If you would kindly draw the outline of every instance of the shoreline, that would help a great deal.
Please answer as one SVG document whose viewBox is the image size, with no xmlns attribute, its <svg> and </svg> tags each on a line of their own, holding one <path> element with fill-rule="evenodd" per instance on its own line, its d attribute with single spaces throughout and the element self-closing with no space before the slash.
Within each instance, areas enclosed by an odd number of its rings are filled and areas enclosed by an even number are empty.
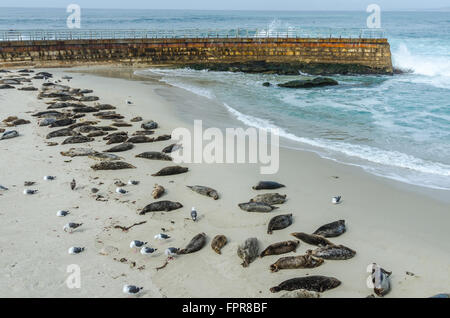
<svg viewBox="0 0 450 318">
<path fill-rule="evenodd" d="M 2 266 L 7 285 L 22 287 L 10 290 L 0 289 L 0 295 L 5 297 L 32 296 L 92 297 L 98 295 L 120 298 L 122 283 L 144 284 L 148 297 L 280 297 L 267 291 L 285 279 L 312 274 L 328 275 L 339 278 L 343 283 L 340 287 L 323 293 L 322 297 L 365 297 L 373 292 L 365 286 L 367 264 L 375 262 L 393 272 L 393 290 L 387 297 L 425 297 L 445 291 L 450 281 L 450 261 L 448 237 L 446 226 L 450 220 L 447 202 L 433 198 L 435 191 L 426 194 L 412 186 L 374 176 L 362 170 L 326 159 L 307 151 L 280 149 L 280 171 L 274 176 L 260 176 L 256 165 L 187 164 L 190 170 L 187 174 L 160 179 L 148 176 L 167 164 L 140 160 L 130 156 L 146 150 L 157 150 L 172 142 L 140 144 L 131 152 L 120 153 L 127 161 L 138 166 L 132 171 L 94 172 L 88 168 L 92 161 L 82 157 L 72 158 L 72 162 L 66 164 L 59 151 L 79 146 L 71 145 L 52 147 L 40 146 L 48 128 L 39 128 L 25 111 L 43 110 L 43 101 L 36 101 L 33 92 L 13 91 L 8 93 L 7 106 L 0 111 L 1 119 L 13 114 L 31 120 L 31 124 L 19 127 L 23 131 L 22 142 L 16 139 L 0 143 L 1 160 L 6 160 L 5 149 L 11 150 L 9 160 L 11 167 L 2 183 L 16 184 L 19 191 L 25 178 L 34 178 L 42 189 L 40 194 L 24 198 L 22 193 L 4 192 L 0 198 L 11 211 L 0 215 L 7 229 L 2 240 Z M 117 106 L 117 112 L 125 115 L 127 120 L 136 116 L 155 120 L 162 125 L 155 135 L 170 133 L 173 128 L 189 126 L 182 119 L 182 109 L 192 103 L 200 103 L 207 108 L 210 101 L 185 91 L 152 81 L 132 81 L 83 73 L 76 69 L 50 69 L 57 79 L 66 73 L 75 78 L 68 84 L 73 87 L 92 88 L 102 102 Z M 269 273 L 268 266 L 280 257 L 275 256 L 259 259 L 245 269 L 241 267 L 235 248 L 248 237 L 257 236 L 261 248 L 275 242 L 292 239 L 288 234 L 295 231 L 312 231 L 319 226 L 339 219 L 346 219 L 348 232 L 332 241 L 356 249 L 356 257 L 346 261 L 329 261 L 315 269 L 284 270 L 278 273 Z M 149 258 L 133 254 L 128 246 L 130 240 L 148 237 L 162 252 L 167 243 L 154 243 L 152 238 L 162 227 L 168 228 L 173 237 L 171 245 L 184 246 L 194 235 L 203 231 L 208 234 L 208 243 L 200 252 L 177 259 L 162 270 L 155 272 L 154 267 L 162 265 L 164 258 L 162 253 Z M 240 211 L 236 204 L 257 195 L 250 187 L 258 181 L 267 177 L 288 185 L 278 192 L 287 194 L 288 200 L 275 214 L 257 215 Z M 162 199 L 183 202 L 183 210 L 142 217 L 135 213 L 136 209 L 152 201 L 150 194 L 154 182 L 162 182 L 169 192 Z M 62 205 L 80 207 L 72 213 L 86 224 L 85 230 L 67 237 L 60 229 L 64 222 L 53 216 Z M 64 284 L 66 264 L 78 260 L 88 278 L 87 287 L 69 291 Z M 268 219 L 280 212 L 294 213 L 294 225 L 270 235 L 264 234 Z M 131 191 L 128 201 L 122 204 L 114 192 L 113 178 L 141 180 L 140 186 L 126 188 Z M 218 190 L 221 197 L 217 202 L 184 189 L 188 185 L 197 184 L 210 186 Z M 223 255 L 214 254 L 209 245 L 215 234 L 226 234 L 231 240 L 223 249 Z M 107 202 L 98 202 L 89 197 L 89 189 L 96 181 L 95 176 L 102 180 L 101 191 L 111 199 Z M 66 255 L 67 238 L 74 244 L 81 241 L 87 245 L 86 253 L 78 256 Z M 148 223 L 124 233 L 112 228 L 113 224 L 129 225 L 143 220 Z M 76 174 L 82 189 L 74 193 L 68 191 L 69 174 Z M 185 220 L 194 205 L 202 218 L 197 224 Z M 46 275 L 34 270 L 28 277 L 20 278 L 38 259 Z M 59 177 L 54 183 L 41 182 L 46 168 Z M 335 207 L 328 201 L 336 194 L 343 194 L 343 203 Z M 112 246 L 118 250 L 107 256 L 98 255 L 98 250 Z M 112 259 L 121 257 L 136 261 L 135 268 Z M 23 233 L 29 234 L 28 240 L 39 242 L 39 254 L 35 250 L 35 245 L 23 241 Z M 301 242 L 296 256 L 313 247 Z M 96 141 L 91 143 L 95 149 L 107 149 Z M 24 156 L 38 160 L 34 162 L 19 162 Z M 134 105 L 123 105 L 126 98 L 132 98 Z M 413 277 L 406 275 L 406 270 L 415 273 Z M 28 97 L 27 102 L 22 104 L 23 95 Z M 134 269 L 146 264 L 143 270 Z M 59 274 L 52 278 L 52 270 Z M 17 245 L 23 253 L 17 254 Z"/>
</svg>

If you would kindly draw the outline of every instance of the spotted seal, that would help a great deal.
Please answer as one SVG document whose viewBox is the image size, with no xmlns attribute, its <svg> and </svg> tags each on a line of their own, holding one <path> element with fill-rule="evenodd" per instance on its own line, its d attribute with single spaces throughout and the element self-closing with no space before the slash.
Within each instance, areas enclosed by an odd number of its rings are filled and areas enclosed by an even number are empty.
<svg viewBox="0 0 450 318">
<path fill-rule="evenodd" d="M 283 290 L 287 291 L 291 291 L 300 289 L 304 289 L 309 291 L 324 292 L 324 291 L 338 287 L 342 283 L 337 278 L 317 275 L 301 277 L 291 279 L 284 281 L 277 286 L 270 288 L 270 291 L 273 293 L 279 292 Z"/>
<path fill-rule="evenodd" d="M 270 267 L 271 272 L 276 272 L 283 269 L 289 269 L 310 268 L 314 268 L 319 266 L 323 264 L 324 260 L 320 258 L 316 258 L 312 256 L 310 250 L 304 255 L 287 257 L 283 257 L 279 259 L 274 263 Z"/>
<path fill-rule="evenodd" d="M 272 189 L 276 189 L 280 188 L 285 187 L 285 185 L 272 181 L 260 181 L 258 184 L 252 187 L 255 190 Z"/>
<path fill-rule="evenodd" d="M 308 244 L 318 246 L 325 246 L 332 245 L 334 244 L 322 236 L 314 234 L 309 234 L 301 232 L 295 232 L 290 234 L 295 237 Z"/>
<path fill-rule="evenodd" d="M 270 205 L 279 204 L 283 204 L 286 200 L 286 195 L 281 195 L 278 193 L 268 193 L 264 194 L 261 194 L 256 196 L 249 201 L 252 202 L 260 202 L 265 203 Z"/>
<path fill-rule="evenodd" d="M 170 201 L 164 200 L 166 201 L 159 201 L 149 204 L 143 208 L 139 214 L 143 215 L 149 212 L 160 212 L 162 211 L 167 212 L 178 209 L 183 207 L 182 203 Z"/>
<path fill-rule="evenodd" d="M 238 247 L 237 254 L 243 261 L 242 266 L 244 267 L 248 267 L 250 263 L 254 261 L 258 256 L 259 252 L 259 248 L 257 239 L 255 238 L 248 238 L 245 242 Z"/>
<path fill-rule="evenodd" d="M 149 152 L 144 152 L 135 156 L 135 157 L 139 158 L 143 158 L 151 160 L 155 160 L 172 161 L 172 157 L 161 152 L 153 151 L 147 151 Z"/>
<path fill-rule="evenodd" d="M 342 245 L 326 245 L 328 246 L 320 247 L 312 251 L 312 254 L 317 257 L 330 260 L 346 260 L 352 258 L 356 255 L 356 251 Z"/>
<path fill-rule="evenodd" d="M 214 199 L 215 200 L 219 199 L 219 196 L 216 190 L 212 188 L 204 186 L 196 185 L 192 186 L 186 186 L 189 188 L 193 191 L 202 195 L 210 197 Z"/>
<path fill-rule="evenodd" d="M 267 234 L 272 234 L 274 230 L 280 230 L 286 228 L 291 225 L 293 221 L 292 214 L 287 214 L 285 215 L 279 215 L 272 218 L 269 222 L 268 227 Z"/>
<path fill-rule="evenodd" d="M 218 254 L 221 254 L 221 248 L 227 244 L 227 240 L 226 236 L 222 235 L 218 235 L 214 237 L 211 243 L 211 246 L 214 251 Z"/>
<path fill-rule="evenodd" d="M 157 184 L 155 184 L 152 192 L 152 196 L 154 199 L 158 199 L 159 198 L 164 194 L 165 190 L 166 189 L 162 186 Z"/>
<path fill-rule="evenodd" d="M 127 142 L 120 144 L 104 151 L 105 152 L 122 152 L 127 151 L 133 148 L 135 146 L 131 143 L 125 143 Z"/>
<path fill-rule="evenodd" d="M 152 174 L 152 176 L 164 176 L 180 174 L 185 173 L 189 170 L 188 169 L 187 167 L 175 166 L 170 166 L 162 169 L 156 173 Z"/>
<path fill-rule="evenodd" d="M 177 254 L 179 255 L 183 254 L 187 254 L 196 252 L 202 249 L 206 244 L 206 234 L 204 233 L 200 233 L 195 236 L 184 249 L 182 249 L 178 250 Z"/>
<path fill-rule="evenodd" d="M 313 234 L 320 235 L 324 237 L 336 237 L 346 232 L 346 229 L 345 220 L 341 220 L 326 224 L 318 228 Z"/>
<path fill-rule="evenodd" d="M 106 161 L 98 163 L 90 167 L 94 170 L 112 170 L 131 169 L 136 168 L 136 167 L 126 162 L 120 161 Z"/>
<path fill-rule="evenodd" d="M 270 212 L 273 210 L 279 208 L 274 206 L 273 206 L 260 202 L 249 202 L 245 203 L 241 203 L 237 205 L 243 210 L 249 212 Z"/>
<path fill-rule="evenodd" d="M 269 245 L 268 247 L 261 252 L 259 256 L 262 258 L 262 257 L 272 255 L 278 255 L 288 253 L 293 251 L 295 252 L 300 242 L 298 241 L 282 241 L 284 242 L 280 242 Z"/>
</svg>

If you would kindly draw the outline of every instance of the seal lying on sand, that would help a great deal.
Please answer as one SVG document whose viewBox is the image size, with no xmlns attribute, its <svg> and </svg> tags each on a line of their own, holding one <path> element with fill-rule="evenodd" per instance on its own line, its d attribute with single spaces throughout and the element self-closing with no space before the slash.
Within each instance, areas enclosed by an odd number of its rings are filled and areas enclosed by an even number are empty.
<svg viewBox="0 0 450 318">
<path fill-rule="evenodd" d="M 76 136 L 80 134 L 76 132 L 69 128 L 63 128 L 58 130 L 50 132 L 51 133 L 47 134 L 46 139 L 50 139 L 52 138 L 59 137 Z"/>
<path fill-rule="evenodd" d="M 60 152 L 61 155 L 71 157 L 84 156 L 88 156 L 96 154 L 96 151 L 90 148 L 71 148 L 67 151 L 64 151 Z"/>
<path fill-rule="evenodd" d="M 135 157 L 139 158 L 143 158 L 153 160 L 159 160 L 168 161 L 172 161 L 172 157 L 161 152 L 151 151 L 147 152 L 146 152 L 136 155 Z"/>
<path fill-rule="evenodd" d="M 152 196 L 154 199 L 158 199 L 159 198 L 164 194 L 165 190 L 163 186 L 157 184 L 156 183 L 152 192 Z"/>
<path fill-rule="evenodd" d="M 206 244 L 206 234 L 204 233 L 200 233 L 195 236 L 185 248 L 178 251 L 177 254 L 185 254 L 192 253 L 198 251 L 203 248 Z"/>
<path fill-rule="evenodd" d="M 271 189 L 276 189 L 281 188 L 286 186 L 279 183 L 271 181 L 260 181 L 257 185 L 252 187 L 254 190 Z"/>
<path fill-rule="evenodd" d="M 158 128 L 158 124 L 155 122 L 151 120 L 146 122 L 145 122 L 141 124 L 141 128 L 147 130 L 152 130 Z"/>
<path fill-rule="evenodd" d="M 389 293 L 391 288 L 390 279 L 392 272 L 387 271 L 382 268 L 375 263 L 373 263 L 372 266 L 372 271 L 371 275 L 372 279 L 372 282 L 374 286 L 374 291 L 377 295 L 381 297 Z"/>
<path fill-rule="evenodd" d="M 336 237 L 346 232 L 345 220 L 340 220 L 327 224 L 326 224 L 318 228 L 313 234 L 320 235 L 324 237 Z"/>
<path fill-rule="evenodd" d="M 318 246 L 324 246 L 333 245 L 333 243 L 328 240 L 320 235 L 303 233 L 304 232 L 296 232 L 290 234 L 308 244 Z"/>
<path fill-rule="evenodd" d="M 187 167 L 175 166 L 170 166 L 162 169 L 156 173 L 151 175 L 154 176 L 163 176 L 174 175 L 184 173 L 188 171 L 188 169 Z"/>
<path fill-rule="evenodd" d="M 94 138 L 88 137 L 81 135 L 77 135 L 79 136 L 75 136 L 69 137 L 62 142 L 62 144 L 68 144 L 83 143 L 90 142 L 94 140 Z"/>
<path fill-rule="evenodd" d="M 92 166 L 90 167 L 94 170 L 114 170 L 129 169 L 136 168 L 136 167 L 126 162 L 120 161 L 105 161 L 103 162 L 102 162 Z"/>
<path fill-rule="evenodd" d="M 97 152 L 89 156 L 89 158 L 92 159 L 102 161 L 112 161 L 119 160 L 123 159 L 123 158 L 111 153 L 103 153 Z"/>
<path fill-rule="evenodd" d="M 248 267 L 250 263 L 254 261 L 258 256 L 259 252 L 259 248 L 257 239 L 255 238 L 248 238 L 245 242 L 238 247 L 237 254 L 243 261 L 242 266 L 244 267 Z"/>
<path fill-rule="evenodd" d="M 161 152 L 165 153 L 169 153 L 173 152 L 182 148 L 183 147 L 179 144 L 172 144 L 168 146 L 164 148 L 163 148 Z"/>
<path fill-rule="evenodd" d="M 227 244 L 227 240 L 226 236 L 222 235 L 218 235 L 216 236 L 215 236 L 211 243 L 211 246 L 214 251 L 218 254 L 221 254 L 221 248 Z"/>
<path fill-rule="evenodd" d="M 61 119 L 56 121 L 49 125 L 50 128 L 59 127 L 68 126 L 74 124 L 76 121 L 74 119 L 66 118 L 65 119 Z"/>
<path fill-rule="evenodd" d="M 182 203 L 170 201 L 165 200 L 167 201 L 160 201 L 154 202 L 145 206 L 139 214 L 143 215 L 149 212 L 157 212 L 164 211 L 166 212 L 178 209 L 183 207 Z"/>
<path fill-rule="evenodd" d="M 202 195 L 206 196 L 211 197 L 215 200 L 217 200 L 219 197 L 217 191 L 209 187 L 196 185 L 194 186 L 186 186 L 189 188 L 193 191 Z"/>
<path fill-rule="evenodd" d="M 324 291 L 338 287 L 341 283 L 338 279 L 331 277 L 322 276 L 318 275 L 312 276 L 300 277 L 287 280 L 281 283 L 277 286 L 270 288 L 271 293 L 275 293 L 283 290 L 290 291 L 301 289 L 304 289 L 309 291 L 324 292 Z"/>
<path fill-rule="evenodd" d="M 0 140 L 2 140 L 14 138 L 19 136 L 19 133 L 15 130 L 10 130 L 12 131 L 8 131 L 4 132 L 0 138 Z"/>
<path fill-rule="evenodd" d="M 265 194 L 261 194 L 256 196 L 249 201 L 252 202 L 260 202 L 265 203 L 270 205 L 277 204 L 282 204 L 285 202 L 286 196 L 287 195 L 281 195 L 278 193 L 267 193 Z"/>
<path fill-rule="evenodd" d="M 282 269 L 287 269 L 310 268 L 314 268 L 320 266 L 325 261 L 322 259 L 313 257 L 309 251 L 307 254 L 298 256 L 284 257 L 277 260 L 274 264 L 270 265 L 271 272 L 276 272 Z"/>
<path fill-rule="evenodd" d="M 153 137 L 149 137 L 144 135 L 137 135 L 139 136 L 130 137 L 127 141 L 127 142 L 132 143 L 149 143 L 154 141 L 155 139 Z"/>
<path fill-rule="evenodd" d="M 237 205 L 243 210 L 249 212 L 269 212 L 273 210 L 278 208 L 279 207 L 272 206 L 264 203 L 258 202 L 250 202 L 246 203 L 241 203 Z"/>
<path fill-rule="evenodd" d="M 107 152 L 120 152 L 127 151 L 133 148 L 135 146 L 131 143 L 123 143 L 104 151 Z"/>
<path fill-rule="evenodd" d="M 291 225 L 292 223 L 292 214 L 288 214 L 284 215 L 279 215 L 274 217 L 269 221 L 267 233 L 271 235 L 274 230 L 280 230 L 285 228 Z"/>
<path fill-rule="evenodd" d="M 109 145 L 109 144 L 122 143 L 128 140 L 128 136 L 127 133 L 119 132 L 121 133 L 116 133 L 110 134 L 103 138 L 104 140 L 108 140 L 106 144 Z"/>
<path fill-rule="evenodd" d="M 355 251 L 349 248 L 342 245 L 329 245 L 324 247 L 320 247 L 312 251 L 312 255 L 325 259 L 332 260 L 344 260 L 349 259 L 355 256 L 356 255 Z"/>
<path fill-rule="evenodd" d="M 262 258 L 262 257 L 272 255 L 278 255 L 288 253 L 293 251 L 295 252 L 299 244 L 299 241 L 282 241 L 284 242 L 275 243 L 270 245 L 265 249 L 263 250 L 259 256 Z"/>
</svg>

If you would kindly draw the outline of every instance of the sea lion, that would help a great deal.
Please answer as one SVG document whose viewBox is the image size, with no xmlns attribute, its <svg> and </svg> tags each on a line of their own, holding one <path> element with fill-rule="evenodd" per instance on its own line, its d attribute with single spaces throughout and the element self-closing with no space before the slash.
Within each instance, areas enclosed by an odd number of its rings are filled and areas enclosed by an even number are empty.
<svg viewBox="0 0 450 318">
<path fill-rule="evenodd" d="M 88 156 L 93 155 L 97 152 L 96 151 L 90 148 L 71 148 L 67 151 L 64 151 L 60 152 L 61 155 L 71 157 L 84 156 Z"/>
<path fill-rule="evenodd" d="M 330 241 L 323 237 L 319 235 L 303 233 L 304 232 L 296 232 L 290 234 L 308 244 L 318 246 L 323 246 L 334 245 Z"/>
<path fill-rule="evenodd" d="M 327 224 L 326 224 L 318 228 L 313 234 L 320 235 L 326 237 L 336 237 L 346 232 L 345 220 L 340 220 Z"/>
<path fill-rule="evenodd" d="M 178 174 L 185 173 L 189 170 L 188 169 L 187 167 L 175 166 L 170 166 L 162 169 L 156 173 L 151 175 L 154 176 L 163 176 L 174 175 Z"/>
<path fill-rule="evenodd" d="M 284 215 L 279 215 L 272 218 L 269 222 L 268 227 L 267 234 L 271 234 L 275 230 L 280 230 L 285 228 L 291 225 L 293 221 L 292 220 L 292 214 L 288 214 Z"/>
<path fill-rule="evenodd" d="M 222 235 L 218 235 L 216 236 L 215 236 L 211 243 L 211 246 L 214 251 L 218 254 L 221 254 L 221 248 L 227 244 L 227 240 L 226 236 Z"/>
<path fill-rule="evenodd" d="M 61 119 L 56 121 L 49 125 L 50 128 L 59 127 L 68 126 L 76 122 L 74 119 L 66 118 L 65 119 Z"/>
<path fill-rule="evenodd" d="M 272 189 L 276 189 L 281 188 L 286 186 L 284 185 L 276 182 L 270 181 L 260 181 L 258 184 L 252 187 L 255 190 Z"/>
<path fill-rule="evenodd" d="M 130 137 L 127 141 L 127 142 L 134 143 L 146 143 L 153 142 L 154 140 L 154 138 L 148 137 L 144 135 L 140 135 L 138 136 Z"/>
<path fill-rule="evenodd" d="M 59 137 L 76 136 L 80 134 L 76 132 L 69 128 L 63 128 L 58 130 L 50 132 L 51 133 L 47 134 L 46 139 L 50 139 L 52 138 Z"/>
<path fill-rule="evenodd" d="M 381 297 L 384 296 L 389 293 L 391 289 L 390 278 L 392 272 L 387 271 L 382 268 L 375 263 L 373 263 L 372 266 L 372 271 L 371 275 L 372 279 L 372 282 L 374 286 L 374 291 L 377 295 Z"/>
<path fill-rule="evenodd" d="M 237 254 L 243 261 L 242 266 L 244 267 L 248 267 L 250 263 L 254 261 L 257 257 L 259 253 L 259 249 L 258 242 L 256 238 L 248 238 L 245 242 L 238 247 Z"/>
<path fill-rule="evenodd" d="M 202 249 L 206 244 L 206 234 L 204 233 L 200 233 L 195 236 L 184 249 L 179 250 L 177 253 L 178 255 L 185 254 L 193 253 Z"/>
<path fill-rule="evenodd" d="M 135 146 L 131 143 L 123 143 L 104 151 L 105 152 L 121 152 L 129 150 L 133 148 Z"/>
<path fill-rule="evenodd" d="M 355 256 L 356 255 L 356 251 L 342 245 L 326 245 L 328 246 L 320 247 L 318 248 L 313 251 L 312 250 L 312 255 L 325 259 L 332 260 L 344 260 L 349 259 Z"/>
<path fill-rule="evenodd" d="M 115 133 L 108 135 L 102 139 L 107 140 L 108 140 L 106 144 L 109 145 L 109 144 L 122 143 L 128 140 L 128 135 L 123 133 Z M 108 139 L 105 139 L 106 138 Z"/>
<path fill-rule="evenodd" d="M 159 198 L 164 194 L 165 190 L 166 189 L 162 186 L 157 184 L 156 183 L 152 192 L 152 196 L 154 199 L 158 199 Z"/>
<path fill-rule="evenodd" d="M 83 143 L 90 142 L 94 140 L 94 138 L 87 137 L 82 135 L 77 135 L 79 136 L 74 136 L 66 138 L 62 143 L 63 144 L 68 144 Z"/>
<path fill-rule="evenodd" d="M 324 291 L 338 287 L 341 283 L 339 280 L 333 277 L 329 277 L 317 275 L 301 277 L 291 279 L 284 281 L 277 286 L 270 288 L 271 293 L 275 293 L 283 290 L 290 291 L 301 289 L 304 289 L 309 291 L 324 292 Z"/>
<path fill-rule="evenodd" d="M 286 195 L 281 195 L 278 193 L 268 193 L 264 194 L 261 194 L 256 196 L 249 201 L 252 202 L 260 202 L 265 203 L 270 205 L 279 204 L 283 204 L 286 200 Z"/>
<path fill-rule="evenodd" d="M 286 269 L 312 268 L 318 267 L 323 264 L 324 260 L 320 258 L 316 258 L 311 255 L 311 251 L 309 251 L 304 255 L 295 256 L 287 257 L 283 257 L 277 260 L 274 264 L 270 265 L 271 272 L 278 272 L 279 270 Z"/>
<path fill-rule="evenodd" d="M 298 289 L 300 290 L 296 290 L 288 292 L 287 292 L 280 296 L 280 298 L 320 298 L 320 293 L 312 291 L 305 290 L 303 289 Z"/>
<path fill-rule="evenodd" d="M 272 206 L 264 203 L 258 202 L 249 202 L 245 203 L 241 203 L 237 205 L 243 210 L 249 212 L 269 212 L 273 210 L 278 208 L 279 207 Z"/>
<path fill-rule="evenodd" d="M 179 144 L 172 144 L 162 149 L 162 152 L 165 153 L 170 153 L 178 150 L 182 148 L 183 147 Z"/>
<path fill-rule="evenodd" d="M 262 257 L 272 255 L 278 255 L 288 253 L 293 251 L 295 252 L 300 242 L 298 241 L 282 241 L 284 242 L 280 242 L 269 245 L 266 249 L 263 250 L 259 256 L 262 258 Z"/>
<path fill-rule="evenodd" d="M 139 158 L 143 158 L 153 160 L 157 160 L 172 161 L 172 157 L 161 152 L 151 151 L 147 152 L 146 152 L 136 155 L 135 157 Z"/>
<path fill-rule="evenodd" d="M 217 191 L 209 187 L 196 185 L 194 186 L 186 186 L 189 188 L 193 191 L 202 195 L 206 196 L 211 197 L 215 200 L 217 200 L 219 197 Z"/>
<path fill-rule="evenodd" d="M 167 212 L 178 209 L 183 207 L 182 203 L 170 201 L 164 200 L 166 201 L 160 201 L 154 202 L 145 206 L 139 214 L 143 215 L 149 212 L 160 212 L 162 211 Z"/>
<path fill-rule="evenodd" d="M 14 138 L 19 136 L 19 133 L 15 130 L 10 130 L 12 131 L 8 131 L 4 132 L 0 138 L 0 140 L 2 140 Z"/>
<path fill-rule="evenodd" d="M 102 162 L 92 166 L 90 167 L 94 170 L 114 170 L 129 169 L 136 168 L 136 167 L 128 163 L 121 161 L 105 161 L 103 162 Z"/>
<path fill-rule="evenodd" d="M 151 120 L 146 122 L 145 122 L 141 124 L 141 128 L 147 130 L 152 130 L 158 128 L 158 124 L 155 121 Z"/>
</svg>

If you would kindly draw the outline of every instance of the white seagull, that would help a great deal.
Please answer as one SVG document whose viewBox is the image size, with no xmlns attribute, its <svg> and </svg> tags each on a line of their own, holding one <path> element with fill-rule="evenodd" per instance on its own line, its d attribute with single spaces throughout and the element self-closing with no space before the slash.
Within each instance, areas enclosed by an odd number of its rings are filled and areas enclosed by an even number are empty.
<svg viewBox="0 0 450 318">
<path fill-rule="evenodd" d="M 154 238 L 160 240 L 165 240 L 170 238 L 170 236 L 166 234 L 161 233 L 156 235 L 155 234 Z"/>
<path fill-rule="evenodd" d="M 123 293 L 130 295 L 138 295 L 143 288 L 144 287 L 139 287 L 132 285 L 124 285 L 123 288 Z"/>
<path fill-rule="evenodd" d="M 133 180 L 129 180 L 128 183 L 130 185 L 138 185 L 139 183 L 139 181 Z"/>
<path fill-rule="evenodd" d="M 170 247 L 165 250 L 165 254 L 168 258 L 170 260 L 174 258 L 174 256 L 176 256 L 179 249 L 174 247 Z"/>
<path fill-rule="evenodd" d="M 191 212 L 191 217 L 194 222 L 197 220 L 197 212 L 195 208 L 196 207 L 192 207 Z"/>
<path fill-rule="evenodd" d="M 81 226 L 82 226 L 83 223 L 78 223 L 70 222 L 65 225 L 64 225 L 63 229 L 65 232 L 69 231 L 69 233 L 72 233 L 73 231 L 74 230 Z"/>
<path fill-rule="evenodd" d="M 68 251 L 69 254 L 73 255 L 78 254 L 84 251 L 85 248 L 83 247 L 70 247 Z"/>
<path fill-rule="evenodd" d="M 332 198 L 332 203 L 335 204 L 339 204 L 341 201 L 341 196 L 336 196 Z"/>
<path fill-rule="evenodd" d="M 56 178 L 56 176 L 44 176 L 43 179 L 49 181 L 55 180 Z"/>
<path fill-rule="evenodd" d="M 26 195 L 32 195 L 37 193 L 38 191 L 39 190 L 26 189 L 22 192 Z"/>
<path fill-rule="evenodd" d="M 137 240 L 132 240 L 130 244 L 130 248 L 131 248 L 135 249 L 140 248 L 147 244 L 149 242 L 145 242 Z"/>
<path fill-rule="evenodd" d="M 116 193 L 122 194 L 124 195 L 128 193 L 128 191 L 120 187 L 116 188 Z"/>
<path fill-rule="evenodd" d="M 156 251 L 158 250 L 155 248 L 148 247 L 144 246 L 144 248 L 143 246 L 140 252 L 143 255 L 149 255 L 155 252 Z"/>
<path fill-rule="evenodd" d="M 64 210 L 60 210 L 58 211 L 57 211 L 56 215 L 59 217 L 64 217 L 68 215 L 69 213 L 69 211 Z"/>
</svg>

